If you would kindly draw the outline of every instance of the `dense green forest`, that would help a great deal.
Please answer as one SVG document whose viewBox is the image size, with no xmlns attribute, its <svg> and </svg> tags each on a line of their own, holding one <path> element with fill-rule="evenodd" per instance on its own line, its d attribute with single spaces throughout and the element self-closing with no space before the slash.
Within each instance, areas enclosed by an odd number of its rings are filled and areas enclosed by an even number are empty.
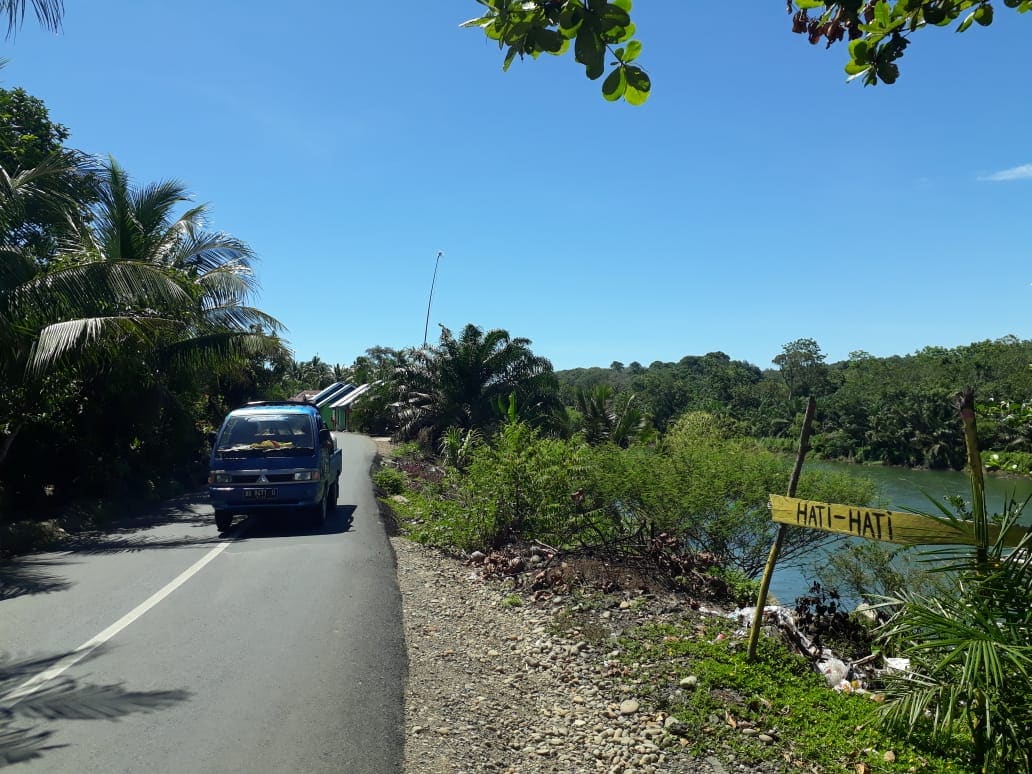
<svg viewBox="0 0 1032 774">
<path fill-rule="evenodd" d="M 1032 435 L 1027 403 L 1032 394 L 1032 342 L 1009 337 L 950 348 L 927 347 L 914 354 L 880 357 L 856 351 L 844 362 L 828 363 L 815 340 L 803 339 L 786 344 L 765 369 L 718 352 L 684 357 L 679 362 L 655 362 L 650 365 L 612 363 L 609 368 L 575 369 L 556 373 L 566 402 L 572 405 L 577 392 L 606 385 L 622 396 L 634 395 L 661 431 L 675 418 L 686 411 L 707 411 L 726 419 L 741 435 L 765 439 L 771 448 L 790 449 L 797 437 L 807 396 L 817 397 L 816 429 L 812 444 L 817 456 L 868 463 L 962 469 L 964 465 L 964 444 L 951 397 L 960 389 L 973 385 L 981 403 L 980 440 L 982 448 L 1011 460 L 1026 473 Z"/>
</svg>

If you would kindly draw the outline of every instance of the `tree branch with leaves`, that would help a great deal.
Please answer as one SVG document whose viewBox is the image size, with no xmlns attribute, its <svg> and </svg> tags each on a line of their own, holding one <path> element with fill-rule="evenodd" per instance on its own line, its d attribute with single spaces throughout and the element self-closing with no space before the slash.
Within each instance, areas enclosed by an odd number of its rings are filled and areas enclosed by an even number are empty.
<svg viewBox="0 0 1032 774">
<path fill-rule="evenodd" d="M 787 10 L 792 16 L 792 31 L 806 36 L 812 45 L 824 40 L 827 47 L 848 38 L 849 62 L 844 66 L 850 80 L 860 78 L 865 85 L 892 84 L 899 78 L 898 59 L 902 57 L 913 33 L 929 26 L 948 27 L 959 19 L 956 32 L 964 32 L 973 25 L 988 26 L 994 21 L 994 3 L 989 0 L 846 0 L 840 2 L 824 2 L 820 0 L 787 0 Z M 1003 5 L 1020 13 L 1032 10 L 1032 0 L 1003 0 Z"/>
<path fill-rule="evenodd" d="M 537 58 L 543 53 L 559 56 L 568 52 L 572 41 L 575 60 L 584 66 L 587 77 L 592 80 L 600 79 L 607 71 L 606 58 L 612 57 L 609 74 L 602 83 L 602 96 L 609 101 L 623 100 L 633 105 L 642 105 L 651 92 L 651 80 L 642 68 L 634 63 L 642 50 L 642 43 L 634 39 L 635 27 L 630 16 L 632 0 L 533 0 L 477 0 L 487 10 L 482 16 L 463 22 L 462 27 L 480 28 L 505 51 L 502 70 L 507 70 L 517 56 Z"/>
</svg>

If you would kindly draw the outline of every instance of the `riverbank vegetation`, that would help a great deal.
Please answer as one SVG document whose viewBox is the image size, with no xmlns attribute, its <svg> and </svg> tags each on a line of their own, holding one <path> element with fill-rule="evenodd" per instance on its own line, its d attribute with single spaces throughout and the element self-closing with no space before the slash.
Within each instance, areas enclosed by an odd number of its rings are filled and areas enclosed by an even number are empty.
<svg viewBox="0 0 1032 774">
<path fill-rule="evenodd" d="M 959 437 L 960 448 L 949 452 L 974 463 L 971 500 L 943 504 L 943 518 L 971 517 L 973 545 L 933 558 L 932 571 L 896 571 L 890 551 L 874 555 L 871 570 L 883 594 L 872 633 L 821 592 L 795 614 L 813 638 L 807 646 L 796 635 L 788 639 L 808 657 L 799 661 L 783 643 L 768 639 L 757 662 L 726 645 L 738 635 L 703 625 L 633 633 L 622 641 L 634 674 L 684 679 L 695 688 L 703 672 L 707 690 L 653 698 L 682 722 L 692 724 L 701 752 L 712 752 L 715 739 L 757 762 L 772 763 L 770 751 L 727 730 L 767 728 L 763 742 L 786 755 L 785 771 L 800 760 L 821 770 L 896 771 L 1030 771 L 1025 744 L 1032 727 L 1032 705 L 1021 689 L 1032 675 L 1030 599 L 1032 572 L 1028 537 L 1015 549 L 992 539 L 982 486 L 972 390 L 960 405 L 944 398 L 941 443 Z M 575 387 L 576 404 L 585 410 L 589 393 L 609 411 L 566 411 L 566 423 L 520 417 L 515 390 L 486 423 L 461 408 L 476 386 L 505 376 L 479 366 L 471 347 L 423 350 L 421 359 L 455 360 L 472 379 L 460 380 L 464 391 L 443 390 L 431 403 L 453 407 L 448 431 L 412 424 L 400 426 L 398 436 L 414 438 L 376 479 L 408 536 L 515 574 L 533 564 L 529 589 L 589 587 L 604 593 L 620 589 L 631 571 L 685 595 L 694 604 L 745 605 L 755 599 L 755 582 L 774 534 L 765 505 L 768 494 L 786 489 L 789 461 L 743 433 L 742 419 L 724 412 L 687 411 L 656 432 L 613 434 L 630 405 L 605 384 Z M 795 342 L 776 359 L 786 402 L 815 387 L 831 393 L 835 382 L 814 348 Z M 867 647 L 842 666 L 840 690 L 852 695 L 854 666 L 893 656 L 893 666 L 867 672 L 860 696 L 833 696 L 811 668 L 828 657 L 818 644 L 845 637 L 853 639 L 836 645 Z M 813 471 L 800 483 L 799 496 L 832 502 L 865 503 L 874 493 L 862 480 Z M 830 538 L 822 532 L 794 529 L 787 532 L 782 561 L 812 550 Z M 811 729 L 817 717 L 850 723 L 845 740 L 817 745 Z M 409 395 L 399 382 L 397 409 L 411 412 L 427 394 Z M 1021 518 L 1023 504 L 1015 503 L 1000 514 L 1001 533 Z M 685 660 L 691 673 L 681 676 L 671 664 Z M 792 717 L 774 717 L 775 704 Z"/>
<path fill-rule="evenodd" d="M 961 470 L 965 464 L 964 444 L 951 398 L 960 388 L 974 387 L 980 403 L 980 444 L 986 455 L 1032 453 L 1032 410 L 1027 402 L 1032 393 L 1032 342 L 1008 337 L 950 348 L 928 347 L 910 355 L 879 357 L 856 351 L 845 361 L 830 364 L 813 338 L 786 343 L 767 369 L 733 359 L 721 352 L 685 357 L 676 362 L 655 362 L 650 365 L 613 363 L 607 368 L 574 369 L 556 374 L 568 402 L 576 391 L 604 384 L 621 393 L 634 395 L 661 431 L 674 418 L 687 411 L 707 411 L 731 423 L 740 434 L 762 440 L 770 449 L 790 451 L 798 435 L 807 396 L 818 398 L 812 445 L 816 457 L 865 463 Z M 1024 472 L 1025 458 L 1021 462 L 1016 471 Z"/>
</svg>

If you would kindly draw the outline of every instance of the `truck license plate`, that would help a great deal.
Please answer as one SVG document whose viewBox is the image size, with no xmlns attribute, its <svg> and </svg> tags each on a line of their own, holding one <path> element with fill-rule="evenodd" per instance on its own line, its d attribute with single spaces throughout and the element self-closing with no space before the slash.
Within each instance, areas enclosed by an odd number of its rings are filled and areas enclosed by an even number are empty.
<svg viewBox="0 0 1032 774">
<path fill-rule="evenodd" d="M 246 489 L 244 492 L 245 498 L 258 499 L 262 499 L 273 498 L 277 496 L 278 492 L 277 488 L 258 488 L 254 489 Z"/>
</svg>

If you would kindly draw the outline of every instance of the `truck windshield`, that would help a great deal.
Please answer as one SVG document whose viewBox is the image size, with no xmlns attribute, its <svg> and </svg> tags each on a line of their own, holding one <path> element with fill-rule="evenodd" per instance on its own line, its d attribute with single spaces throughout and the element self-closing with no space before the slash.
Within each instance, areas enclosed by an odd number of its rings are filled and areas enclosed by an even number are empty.
<svg viewBox="0 0 1032 774">
<path fill-rule="evenodd" d="M 221 432 L 216 450 L 219 455 L 225 457 L 279 456 L 303 456 L 313 454 L 315 447 L 312 424 L 308 416 L 300 414 L 255 414 L 230 417 Z"/>
</svg>

